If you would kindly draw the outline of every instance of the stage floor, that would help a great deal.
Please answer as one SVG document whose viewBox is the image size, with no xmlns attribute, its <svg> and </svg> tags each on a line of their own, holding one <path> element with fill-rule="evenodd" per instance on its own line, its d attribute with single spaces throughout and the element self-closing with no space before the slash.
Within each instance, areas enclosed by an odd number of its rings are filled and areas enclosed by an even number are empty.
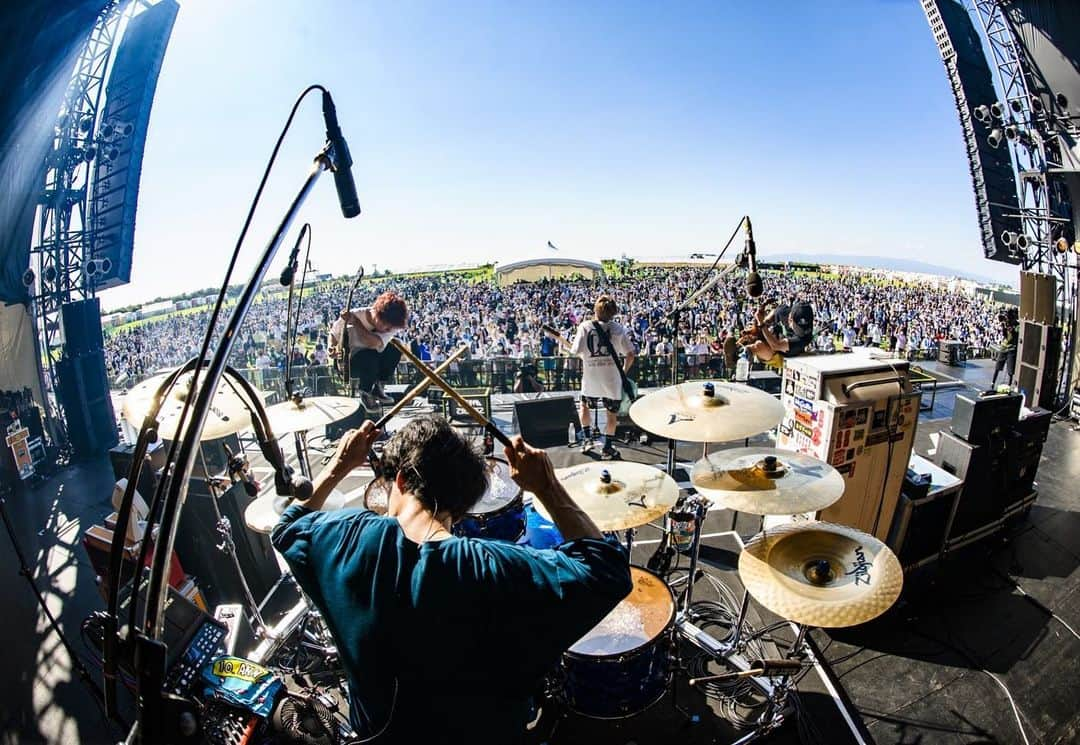
<svg viewBox="0 0 1080 745">
<path fill-rule="evenodd" d="M 1080 713 L 1076 706 L 1076 672 L 1080 667 L 1080 641 L 1050 611 L 1074 629 L 1080 627 L 1080 436 L 1066 421 L 1052 425 L 1039 470 L 1039 497 L 1029 516 L 1007 535 L 976 544 L 908 578 L 900 601 L 880 619 L 851 630 L 811 633 L 842 696 L 848 700 L 863 741 L 885 743 L 1022 743 L 1015 715 L 1001 683 L 1009 689 L 1030 743 L 1070 743 L 1080 738 Z M 66 652 L 45 626 L 6 537 L 0 538 L 0 587 L 6 602 L 0 618 L 0 637 L 9 643 L 0 698 L 1 742 L 107 743 L 122 735 L 109 727 L 73 672 Z M 37 583 L 77 651 L 85 655 L 78 625 L 87 614 L 101 607 L 92 570 L 79 542 L 84 529 L 108 514 L 113 475 L 106 458 L 71 466 L 29 489 L 20 484 L 7 507 Z M 636 717 L 617 723 L 582 722 L 571 717 L 557 727 L 548 742 L 672 743 L 729 742 L 736 734 L 695 691 L 680 687 L 680 702 L 703 717 L 692 725 L 665 700 Z M 801 724 L 789 725 L 772 737 L 779 742 L 858 742 L 860 735 L 851 733 L 819 673 L 811 672 L 799 684 Z M 920 419 L 915 451 L 925 454 L 931 446 L 930 434 L 948 426 L 947 418 L 926 418 L 952 406 L 945 392 L 988 387 L 993 364 L 979 360 L 956 369 L 931 363 L 923 367 L 959 382 L 938 392 L 938 405 Z M 702 558 L 707 574 L 741 593 L 735 572 L 731 514 L 720 509 L 708 515 Z M 637 444 L 621 446 L 624 459 L 659 463 L 664 451 Z M 659 538 L 647 527 L 639 531 L 633 563 L 644 564 Z M 494 399 L 493 416 L 509 431 L 515 396 Z M 562 446 L 549 449 L 558 466 L 587 460 L 579 451 Z M 745 538 L 757 531 L 760 519 L 740 515 L 734 529 Z M 777 620 L 753 603 L 750 618 L 758 626 Z M 700 446 L 680 446 L 678 459 L 689 462 L 700 456 Z M 694 599 L 708 599 L 713 590 L 710 581 L 698 581 Z M 345 485 L 354 501 L 363 491 L 362 476 Z M 793 636 L 785 626 L 775 634 L 780 642 Z"/>
</svg>

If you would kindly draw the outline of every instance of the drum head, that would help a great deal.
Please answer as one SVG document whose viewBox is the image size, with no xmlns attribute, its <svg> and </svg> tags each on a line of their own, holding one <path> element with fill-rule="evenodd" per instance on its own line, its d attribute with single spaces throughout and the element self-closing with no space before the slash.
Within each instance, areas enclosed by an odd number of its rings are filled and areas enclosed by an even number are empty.
<svg viewBox="0 0 1080 745">
<path fill-rule="evenodd" d="M 386 515 L 388 511 L 388 501 L 390 493 L 391 482 L 387 480 L 379 478 L 375 478 L 366 486 L 363 496 L 363 507 L 379 515 Z"/>
<path fill-rule="evenodd" d="M 468 512 L 469 515 L 484 515 L 497 512 L 505 507 L 521 496 L 522 490 L 511 478 L 509 465 L 505 460 L 490 457 L 486 458 L 488 468 L 489 486 L 485 493 Z"/>
<path fill-rule="evenodd" d="M 669 588 L 659 577 L 642 568 L 630 567 L 633 590 L 606 617 L 569 649 L 570 653 L 583 656 L 600 657 L 624 654 L 648 644 L 673 623 L 675 612 L 674 601 Z"/>
</svg>

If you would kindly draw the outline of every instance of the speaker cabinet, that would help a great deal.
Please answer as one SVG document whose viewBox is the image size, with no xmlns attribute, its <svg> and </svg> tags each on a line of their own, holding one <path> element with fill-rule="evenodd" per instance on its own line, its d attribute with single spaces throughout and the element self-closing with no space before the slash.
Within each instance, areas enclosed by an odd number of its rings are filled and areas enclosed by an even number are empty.
<svg viewBox="0 0 1080 745">
<path fill-rule="evenodd" d="M 1017 382 L 1018 387 L 1024 391 L 1024 402 L 1029 408 L 1040 407 L 1048 409 L 1054 409 L 1057 384 L 1057 378 L 1061 349 L 1061 329 L 1057 326 L 1022 320 L 1019 334 Z"/>
<path fill-rule="evenodd" d="M 942 469 L 962 479 L 964 483 L 948 529 L 949 541 L 989 528 L 991 532 L 1001 519 L 1010 501 L 1009 497 L 1006 440 L 1002 439 L 991 444 L 977 445 L 968 442 L 951 433 L 943 432 L 937 450 L 935 461 Z"/>
<path fill-rule="evenodd" d="M 1023 398 L 1018 394 L 977 395 L 964 393 L 956 396 L 953 416 L 950 426 L 952 433 L 974 444 L 986 444 L 995 433 L 1003 433 L 1011 429 L 1017 422 Z"/>
<path fill-rule="evenodd" d="M 116 420 L 109 392 L 103 350 L 62 357 L 56 364 L 58 378 L 59 398 L 65 414 L 69 441 L 76 457 L 83 458 L 102 453 L 117 444 L 119 439 Z"/>
<path fill-rule="evenodd" d="M 568 444 L 568 424 L 578 427 L 578 418 L 572 396 L 558 397 L 519 401 L 514 403 L 514 416 L 520 433 L 524 440 L 535 447 L 543 448 Z"/>
<path fill-rule="evenodd" d="M 1019 319 L 1042 324 L 1053 324 L 1055 319 L 1056 279 L 1053 275 L 1021 271 L 1020 302 Z"/>
<path fill-rule="evenodd" d="M 79 301 L 64 303 L 61 307 L 61 320 L 64 336 L 64 347 L 67 354 L 72 355 L 89 352 L 94 352 L 103 349 L 103 336 L 100 317 L 100 306 L 99 299 L 95 297 Z"/>
</svg>

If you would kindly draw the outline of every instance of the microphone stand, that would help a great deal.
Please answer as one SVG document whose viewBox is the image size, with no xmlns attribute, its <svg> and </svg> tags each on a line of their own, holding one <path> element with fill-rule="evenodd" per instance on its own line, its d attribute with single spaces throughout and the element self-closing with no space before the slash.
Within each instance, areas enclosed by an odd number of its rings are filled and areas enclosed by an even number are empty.
<svg viewBox="0 0 1080 745">
<path fill-rule="evenodd" d="M 719 262 L 731 245 L 745 221 L 745 217 L 740 220 L 732 234 L 697 287 L 665 317 L 671 320 L 671 385 L 678 385 L 678 351 L 677 347 L 681 313 L 694 304 L 725 277 L 744 263 L 742 256 L 708 280 L 703 278 L 714 272 Z M 653 555 L 647 562 L 650 567 L 662 570 L 658 573 L 666 574 L 666 568 L 670 563 L 670 556 L 666 557 L 670 550 L 671 519 L 669 515 L 664 515 L 663 536 Z M 676 441 L 669 437 L 666 462 L 666 470 L 669 476 L 675 478 L 676 456 Z M 689 578 L 692 583 L 693 576 Z"/>
<path fill-rule="evenodd" d="M 184 731 L 194 714 L 190 702 L 163 692 L 167 648 L 163 641 L 165 600 L 168 586 L 165 580 L 169 558 L 173 552 L 179 516 L 187 495 L 187 489 L 207 412 L 241 328 L 269 266 L 284 237 L 322 173 L 334 167 L 332 143 L 328 142 L 315 158 L 304 182 L 257 263 L 229 319 L 218 347 L 208 365 L 191 410 L 192 419 L 183 432 L 178 454 L 171 472 L 166 475 L 169 481 L 161 516 L 158 539 L 155 543 L 143 626 L 136 633 L 136 666 L 138 670 L 139 707 L 136 728 L 131 732 L 137 741 L 150 742 L 170 741 L 176 733 Z"/>
</svg>

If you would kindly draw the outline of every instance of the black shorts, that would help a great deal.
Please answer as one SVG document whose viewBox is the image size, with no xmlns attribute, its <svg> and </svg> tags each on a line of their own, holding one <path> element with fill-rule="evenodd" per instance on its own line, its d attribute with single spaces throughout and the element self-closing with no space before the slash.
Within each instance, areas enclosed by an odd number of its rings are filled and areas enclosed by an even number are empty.
<svg viewBox="0 0 1080 745">
<path fill-rule="evenodd" d="M 604 407 L 608 412 L 615 413 L 619 412 L 621 405 L 621 400 L 606 398 L 592 397 L 582 396 L 581 400 L 590 408 L 599 409 L 601 400 Z"/>
</svg>

